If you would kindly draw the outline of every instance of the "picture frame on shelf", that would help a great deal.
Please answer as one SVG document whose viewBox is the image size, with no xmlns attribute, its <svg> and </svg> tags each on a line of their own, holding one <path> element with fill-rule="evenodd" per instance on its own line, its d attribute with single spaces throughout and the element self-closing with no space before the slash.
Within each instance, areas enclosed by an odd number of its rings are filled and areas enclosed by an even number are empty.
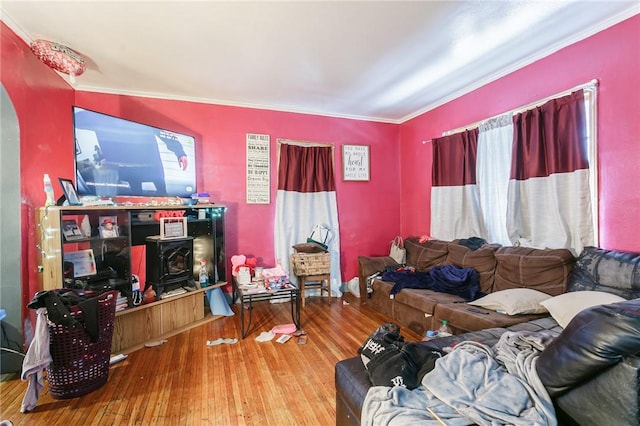
<svg viewBox="0 0 640 426">
<path fill-rule="evenodd" d="M 346 144 L 342 146 L 342 161 L 343 181 L 370 181 L 370 149 L 369 145 L 352 145 Z"/>
<path fill-rule="evenodd" d="M 62 221 L 62 231 L 65 241 L 71 241 L 78 240 L 84 238 L 84 236 L 78 226 L 77 222 L 72 219 L 67 219 Z"/>
<path fill-rule="evenodd" d="M 68 262 L 73 265 L 73 277 L 75 278 L 87 276 L 96 275 L 97 271 L 95 257 L 92 249 L 85 249 L 72 252 L 67 252 L 62 255 L 65 262 Z"/>
<path fill-rule="evenodd" d="M 164 217 L 160 219 L 160 239 L 173 239 L 184 238 L 188 236 L 187 231 L 187 217 Z"/>
<path fill-rule="evenodd" d="M 99 226 L 98 226 L 100 238 L 115 238 L 119 236 L 119 232 L 117 222 L 117 216 L 100 216 L 99 219 Z"/>
<path fill-rule="evenodd" d="M 75 187 L 73 183 L 70 179 L 62 178 L 57 178 L 60 184 L 63 191 L 64 196 L 69 206 L 70 205 L 82 205 L 82 204 L 77 194 Z M 62 205 L 59 199 L 58 204 Z"/>
</svg>

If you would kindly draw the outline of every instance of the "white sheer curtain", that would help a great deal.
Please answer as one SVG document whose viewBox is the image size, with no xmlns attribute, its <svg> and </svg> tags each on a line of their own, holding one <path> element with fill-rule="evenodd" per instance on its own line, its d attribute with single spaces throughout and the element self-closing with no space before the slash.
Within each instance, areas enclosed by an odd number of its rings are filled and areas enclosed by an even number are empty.
<svg viewBox="0 0 640 426">
<path fill-rule="evenodd" d="M 479 201 L 483 225 L 483 231 L 487 234 L 479 235 L 488 241 L 504 245 L 511 245 L 506 227 L 507 205 L 507 195 L 509 184 L 513 136 L 512 114 L 508 113 L 501 116 L 489 119 L 479 124 L 476 171 L 476 178 L 479 196 Z"/>
</svg>

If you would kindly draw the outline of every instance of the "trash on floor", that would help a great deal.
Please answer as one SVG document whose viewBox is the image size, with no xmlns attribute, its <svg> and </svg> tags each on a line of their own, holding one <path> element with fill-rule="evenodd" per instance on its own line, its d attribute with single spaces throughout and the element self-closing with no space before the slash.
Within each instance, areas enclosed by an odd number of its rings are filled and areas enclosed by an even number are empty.
<svg viewBox="0 0 640 426">
<path fill-rule="evenodd" d="M 236 344 L 239 340 L 235 338 L 219 338 L 215 340 L 208 340 L 206 343 L 207 346 L 214 346 L 222 344 Z"/>
<path fill-rule="evenodd" d="M 112 365 L 121 361 L 122 361 L 127 358 L 128 355 L 124 354 L 117 354 L 119 355 L 115 355 L 110 358 L 110 365 Z"/>
<path fill-rule="evenodd" d="M 147 342 L 144 346 L 148 348 L 149 348 L 162 345 L 165 343 L 167 343 L 167 340 L 163 339 L 162 340 Z"/>
<path fill-rule="evenodd" d="M 275 336 L 275 333 L 274 333 L 270 331 L 265 331 L 267 332 L 263 332 L 258 336 L 257 336 L 255 340 L 260 342 L 264 342 L 272 340 Z"/>
</svg>

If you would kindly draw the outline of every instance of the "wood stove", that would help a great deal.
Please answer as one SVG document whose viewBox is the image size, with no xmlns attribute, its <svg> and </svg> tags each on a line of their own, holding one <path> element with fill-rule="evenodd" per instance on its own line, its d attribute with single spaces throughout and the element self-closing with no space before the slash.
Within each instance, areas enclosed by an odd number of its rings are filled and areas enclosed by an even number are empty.
<svg viewBox="0 0 640 426">
<path fill-rule="evenodd" d="M 156 300 L 160 300 L 165 293 L 170 293 L 182 288 L 189 289 L 196 289 L 193 267 L 194 263 L 193 254 L 193 237 L 189 237 L 169 239 L 162 239 L 158 236 L 151 236 L 146 238 L 146 282 L 145 289 L 152 286 L 156 294 Z"/>
</svg>

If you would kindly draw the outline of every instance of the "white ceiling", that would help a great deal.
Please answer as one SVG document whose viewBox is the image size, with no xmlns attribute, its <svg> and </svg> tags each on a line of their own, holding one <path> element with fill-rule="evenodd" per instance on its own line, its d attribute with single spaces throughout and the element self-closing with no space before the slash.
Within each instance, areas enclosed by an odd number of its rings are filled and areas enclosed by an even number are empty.
<svg viewBox="0 0 640 426">
<path fill-rule="evenodd" d="M 84 56 L 87 62 L 87 71 L 76 80 L 75 87 L 82 90 L 165 98 L 394 122 L 401 122 L 444 103 L 640 12 L 639 0 L 578 1 L 256 1 L 54 1 L 0 0 L 1 19 L 27 42 L 42 38 L 66 45 Z"/>
</svg>

